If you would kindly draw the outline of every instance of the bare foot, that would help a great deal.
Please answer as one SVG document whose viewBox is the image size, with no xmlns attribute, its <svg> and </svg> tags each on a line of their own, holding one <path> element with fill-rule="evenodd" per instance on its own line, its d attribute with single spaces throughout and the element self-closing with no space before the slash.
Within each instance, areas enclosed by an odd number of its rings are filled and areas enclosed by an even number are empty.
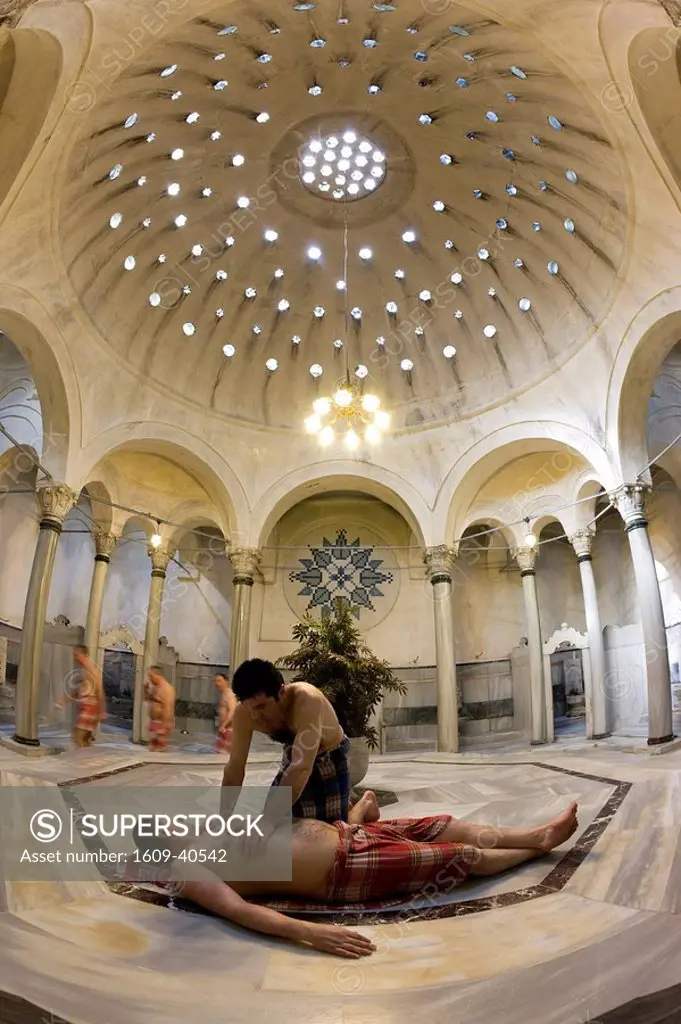
<svg viewBox="0 0 681 1024">
<path fill-rule="evenodd" d="M 564 843 L 576 830 L 578 826 L 577 812 L 578 808 L 577 802 L 573 802 L 563 813 L 548 823 L 535 830 L 537 838 L 537 848 L 544 852 L 548 852 Z"/>
<path fill-rule="evenodd" d="M 355 824 L 370 823 L 379 820 L 380 816 L 380 811 L 374 791 L 367 790 L 352 808 L 349 813 L 349 824 Z"/>
</svg>

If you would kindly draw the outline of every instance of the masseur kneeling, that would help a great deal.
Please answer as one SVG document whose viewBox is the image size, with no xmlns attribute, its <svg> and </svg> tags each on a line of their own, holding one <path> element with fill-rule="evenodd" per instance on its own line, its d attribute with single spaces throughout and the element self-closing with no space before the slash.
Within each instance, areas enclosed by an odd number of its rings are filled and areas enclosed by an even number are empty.
<svg viewBox="0 0 681 1024">
<path fill-rule="evenodd" d="M 256 658 L 244 662 L 233 675 L 232 690 L 238 702 L 232 721 L 233 733 L 230 760 L 224 772 L 222 786 L 227 787 L 242 787 L 253 733 L 259 732 L 284 745 L 282 764 L 272 785 L 291 788 L 292 814 L 293 818 L 313 818 L 324 822 L 377 820 L 379 813 L 374 794 L 368 791 L 349 811 L 350 784 L 347 758 L 349 742 L 331 704 L 318 688 L 303 682 L 285 683 L 282 674 L 271 662 Z M 227 817 L 230 807 L 223 800 L 222 813 Z M 231 805 L 235 802 L 236 794 L 232 794 Z"/>
</svg>

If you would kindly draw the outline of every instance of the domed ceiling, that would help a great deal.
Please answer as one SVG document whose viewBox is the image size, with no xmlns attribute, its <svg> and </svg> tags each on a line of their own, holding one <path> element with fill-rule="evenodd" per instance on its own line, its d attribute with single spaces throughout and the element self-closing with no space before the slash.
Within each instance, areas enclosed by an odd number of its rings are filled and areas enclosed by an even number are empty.
<svg viewBox="0 0 681 1024">
<path fill-rule="evenodd" d="M 62 241 L 73 286 L 105 341 L 138 373 L 203 408 L 253 423 L 300 429 L 315 397 L 329 393 L 348 368 L 391 409 L 396 428 L 468 416 L 515 394 L 553 370 L 589 338 L 609 303 L 624 248 L 627 200 L 619 160 L 594 110 L 576 85 L 522 34 L 452 2 L 441 15 L 428 15 L 420 4 L 278 0 L 274 2 L 224 4 L 168 33 L 152 52 L 128 66 L 90 116 L 73 150 L 60 212 Z"/>
</svg>

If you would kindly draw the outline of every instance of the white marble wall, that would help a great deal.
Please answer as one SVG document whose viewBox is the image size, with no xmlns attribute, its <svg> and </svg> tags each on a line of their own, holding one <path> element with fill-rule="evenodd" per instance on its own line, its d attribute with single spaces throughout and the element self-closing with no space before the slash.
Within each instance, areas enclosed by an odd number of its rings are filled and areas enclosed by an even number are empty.
<svg viewBox="0 0 681 1024">
<path fill-rule="evenodd" d="M 606 675 L 605 684 L 608 707 L 609 724 L 612 730 L 624 729 L 638 724 L 647 712 L 647 696 L 645 670 L 645 653 L 641 628 L 639 624 L 622 626 L 607 626 L 604 630 L 604 637 L 606 657 Z"/>
</svg>

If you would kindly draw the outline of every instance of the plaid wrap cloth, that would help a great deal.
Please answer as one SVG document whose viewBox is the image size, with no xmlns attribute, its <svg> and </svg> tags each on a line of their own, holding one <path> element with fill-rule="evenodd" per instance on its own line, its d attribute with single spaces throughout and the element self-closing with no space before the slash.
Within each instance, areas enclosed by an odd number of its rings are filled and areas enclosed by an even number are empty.
<svg viewBox="0 0 681 1024">
<path fill-rule="evenodd" d="M 100 713 L 99 702 L 96 697 L 83 697 L 78 700 L 78 711 L 74 728 L 87 732 L 95 733 L 100 723 L 101 717 Z"/>
<path fill-rule="evenodd" d="M 331 824 L 341 821 L 347 821 L 349 809 L 350 783 L 347 758 L 350 746 L 348 738 L 344 737 L 339 746 L 330 751 L 320 753 L 315 760 L 312 771 L 303 792 L 292 808 L 292 818 L 311 818 Z M 282 763 L 272 785 L 279 787 L 282 777 L 292 762 L 292 744 L 284 747 Z"/>
<path fill-rule="evenodd" d="M 416 894 L 429 885 L 434 885 L 438 891 L 445 891 L 462 883 L 469 874 L 471 865 L 471 848 L 460 843 L 438 842 L 438 838 L 453 820 L 448 814 L 414 819 L 398 819 L 361 825 L 351 825 L 340 821 L 335 823 L 339 838 L 338 851 L 328 879 L 327 899 L 329 903 L 351 903 L 376 901 L 402 894 Z"/>
<path fill-rule="evenodd" d="M 149 748 L 151 751 L 162 752 L 167 749 L 169 739 L 172 730 L 164 722 L 151 719 L 148 724 L 149 736 Z"/>
<path fill-rule="evenodd" d="M 215 748 L 216 753 L 226 753 L 230 752 L 233 738 L 233 728 L 230 726 L 218 726 Z"/>
</svg>

